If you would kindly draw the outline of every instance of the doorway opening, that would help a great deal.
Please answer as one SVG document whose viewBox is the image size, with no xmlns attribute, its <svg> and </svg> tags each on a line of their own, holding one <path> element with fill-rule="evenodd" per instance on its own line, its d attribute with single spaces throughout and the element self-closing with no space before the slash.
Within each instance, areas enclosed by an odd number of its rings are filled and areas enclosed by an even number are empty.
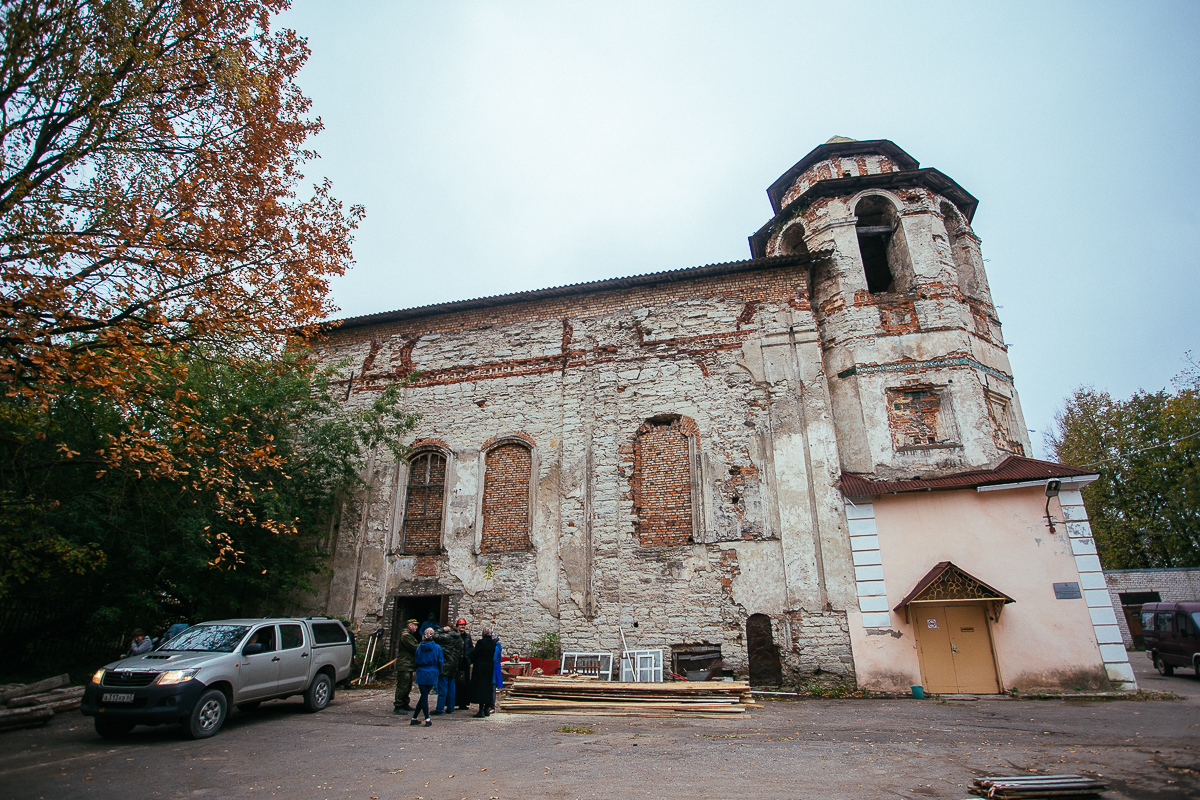
<svg viewBox="0 0 1200 800">
<path fill-rule="evenodd" d="M 398 652 L 399 638 L 409 619 L 416 619 L 419 624 L 425 621 L 430 613 L 434 614 L 441 626 L 449 624 L 449 595 L 425 595 L 423 596 L 397 596 L 394 601 L 389 651 L 389 658 L 395 658 Z"/>
<path fill-rule="evenodd" d="M 747 641 L 749 664 L 749 680 L 752 685 L 766 685 L 779 686 L 782 682 L 782 672 L 778 650 L 774 642 L 770 616 L 763 614 L 754 614 L 747 619 Z"/>
</svg>

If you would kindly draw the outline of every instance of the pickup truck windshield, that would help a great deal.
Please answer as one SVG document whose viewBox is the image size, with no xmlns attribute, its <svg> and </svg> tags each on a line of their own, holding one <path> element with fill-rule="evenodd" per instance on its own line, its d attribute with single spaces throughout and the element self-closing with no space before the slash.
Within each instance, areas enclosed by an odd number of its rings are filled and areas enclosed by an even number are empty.
<svg viewBox="0 0 1200 800">
<path fill-rule="evenodd" d="M 175 637 L 159 650 L 180 651 L 217 652 L 231 653 L 250 630 L 249 626 L 223 625 L 200 625 L 191 628 Z"/>
</svg>

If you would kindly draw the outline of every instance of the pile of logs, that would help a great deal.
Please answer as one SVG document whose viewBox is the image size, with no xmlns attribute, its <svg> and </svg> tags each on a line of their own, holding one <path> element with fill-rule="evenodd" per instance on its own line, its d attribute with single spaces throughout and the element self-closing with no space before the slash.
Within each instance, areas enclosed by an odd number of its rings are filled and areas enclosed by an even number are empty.
<svg viewBox="0 0 1200 800">
<path fill-rule="evenodd" d="M 722 717 L 743 712 L 758 705 L 752 702 L 748 683 L 735 681 L 676 682 L 654 683 L 601 681 L 592 676 L 517 676 L 501 693 L 497 706 L 498 711 L 516 713 L 603 716 L 655 716 Z"/>
<path fill-rule="evenodd" d="M 994 777 L 986 777 L 975 780 L 971 793 L 980 796 L 990 798 L 1027 798 L 1031 799 L 1060 798 L 1098 798 L 1107 785 L 1095 778 L 1070 775 L 1036 775 L 1038 776 Z"/>
<path fill-rule="evenodd" d="M 11 684 L 0 686 L 0 731 L 44 725 L 56 713 L 79 708 L 85 687 L 69 687 L 70 679 L 66 673 L 58 676 L 29 684 Z"/>
</svg>

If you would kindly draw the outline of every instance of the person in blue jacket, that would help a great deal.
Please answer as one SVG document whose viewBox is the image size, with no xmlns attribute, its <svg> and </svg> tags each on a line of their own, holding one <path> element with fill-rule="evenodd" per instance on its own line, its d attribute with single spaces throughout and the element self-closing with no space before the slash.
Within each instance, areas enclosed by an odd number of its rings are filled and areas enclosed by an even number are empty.
<svg viewBox="0 0 1200 800">
<path fill-rule="evenodd" d="M 420 725 L 419 714 L 424 711 L 426 728 L 432 725 L 429 707 L 429 693 L 438 682 L 444 660 L 442 648 L 434 641 L 434 630 L 430 628 L 425 630 L 422 640 L 415 653 L 415 678 L 420 690 L 420 697 L 409 725 Z"/>
<path fill-rule="evenodd" d="M 496 692 L 504 687 L 502 660 L 502 646 L 500 640 L 496 637 L 495 653 L 494 658 L 495 662 L 493 680 L 493 689 L 488 709 L 489 713 L 495 712 Z"/>
</svg>

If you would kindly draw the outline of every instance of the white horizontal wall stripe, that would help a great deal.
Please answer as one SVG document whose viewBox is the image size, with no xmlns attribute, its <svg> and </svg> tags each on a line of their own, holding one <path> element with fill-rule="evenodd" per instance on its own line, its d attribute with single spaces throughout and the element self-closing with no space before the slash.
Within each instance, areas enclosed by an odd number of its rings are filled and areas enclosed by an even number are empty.
<svg viewBox="0 0 1200 800">
<path fill-rule="evenodd" d="M 1113 605 L 1112 597 L 1109 593 L 1081 494 L 1077 491 L 1061 492 L 1059 498 L 1084 597 L 1088 607 L 1096 640 L 1107 675 L 1114 688 L 1119 691 L 1136 691 L 1138 687 L 1123 644 Z"/>
<path fill-rule="evenodd" d="M 860 519 L 848 520 L 848 526 L 850 537 L 869 535 L 873 536 L 877 534 L 876 523 L 874 519 Z"/>
<path fill-rule="evenodd" d="M 861 503 L 855 506 L 847 502 L 846 509 L 853 561 L 855 566 L 856 589 L 864 628 L 890 628 L 892 623 L 888 601 L 873 505 L 869 503 Z"/>
<path fill-rule="evenodd" d="M 851 547 L 852 551 L 879 551 L 879 544 L 878 537 L 874 536 L 863 536 L 859 537 L 851 537 Z"/>
<path fill-rule="evenodd" d="M 876 550 L 867 550 L 865 551 L 856 551 L 852 553 L 853 561 L 855 566 L 871 565 L 876 564 L 881 564 L 881 558 L 880 551 Z"/>
</svg>

